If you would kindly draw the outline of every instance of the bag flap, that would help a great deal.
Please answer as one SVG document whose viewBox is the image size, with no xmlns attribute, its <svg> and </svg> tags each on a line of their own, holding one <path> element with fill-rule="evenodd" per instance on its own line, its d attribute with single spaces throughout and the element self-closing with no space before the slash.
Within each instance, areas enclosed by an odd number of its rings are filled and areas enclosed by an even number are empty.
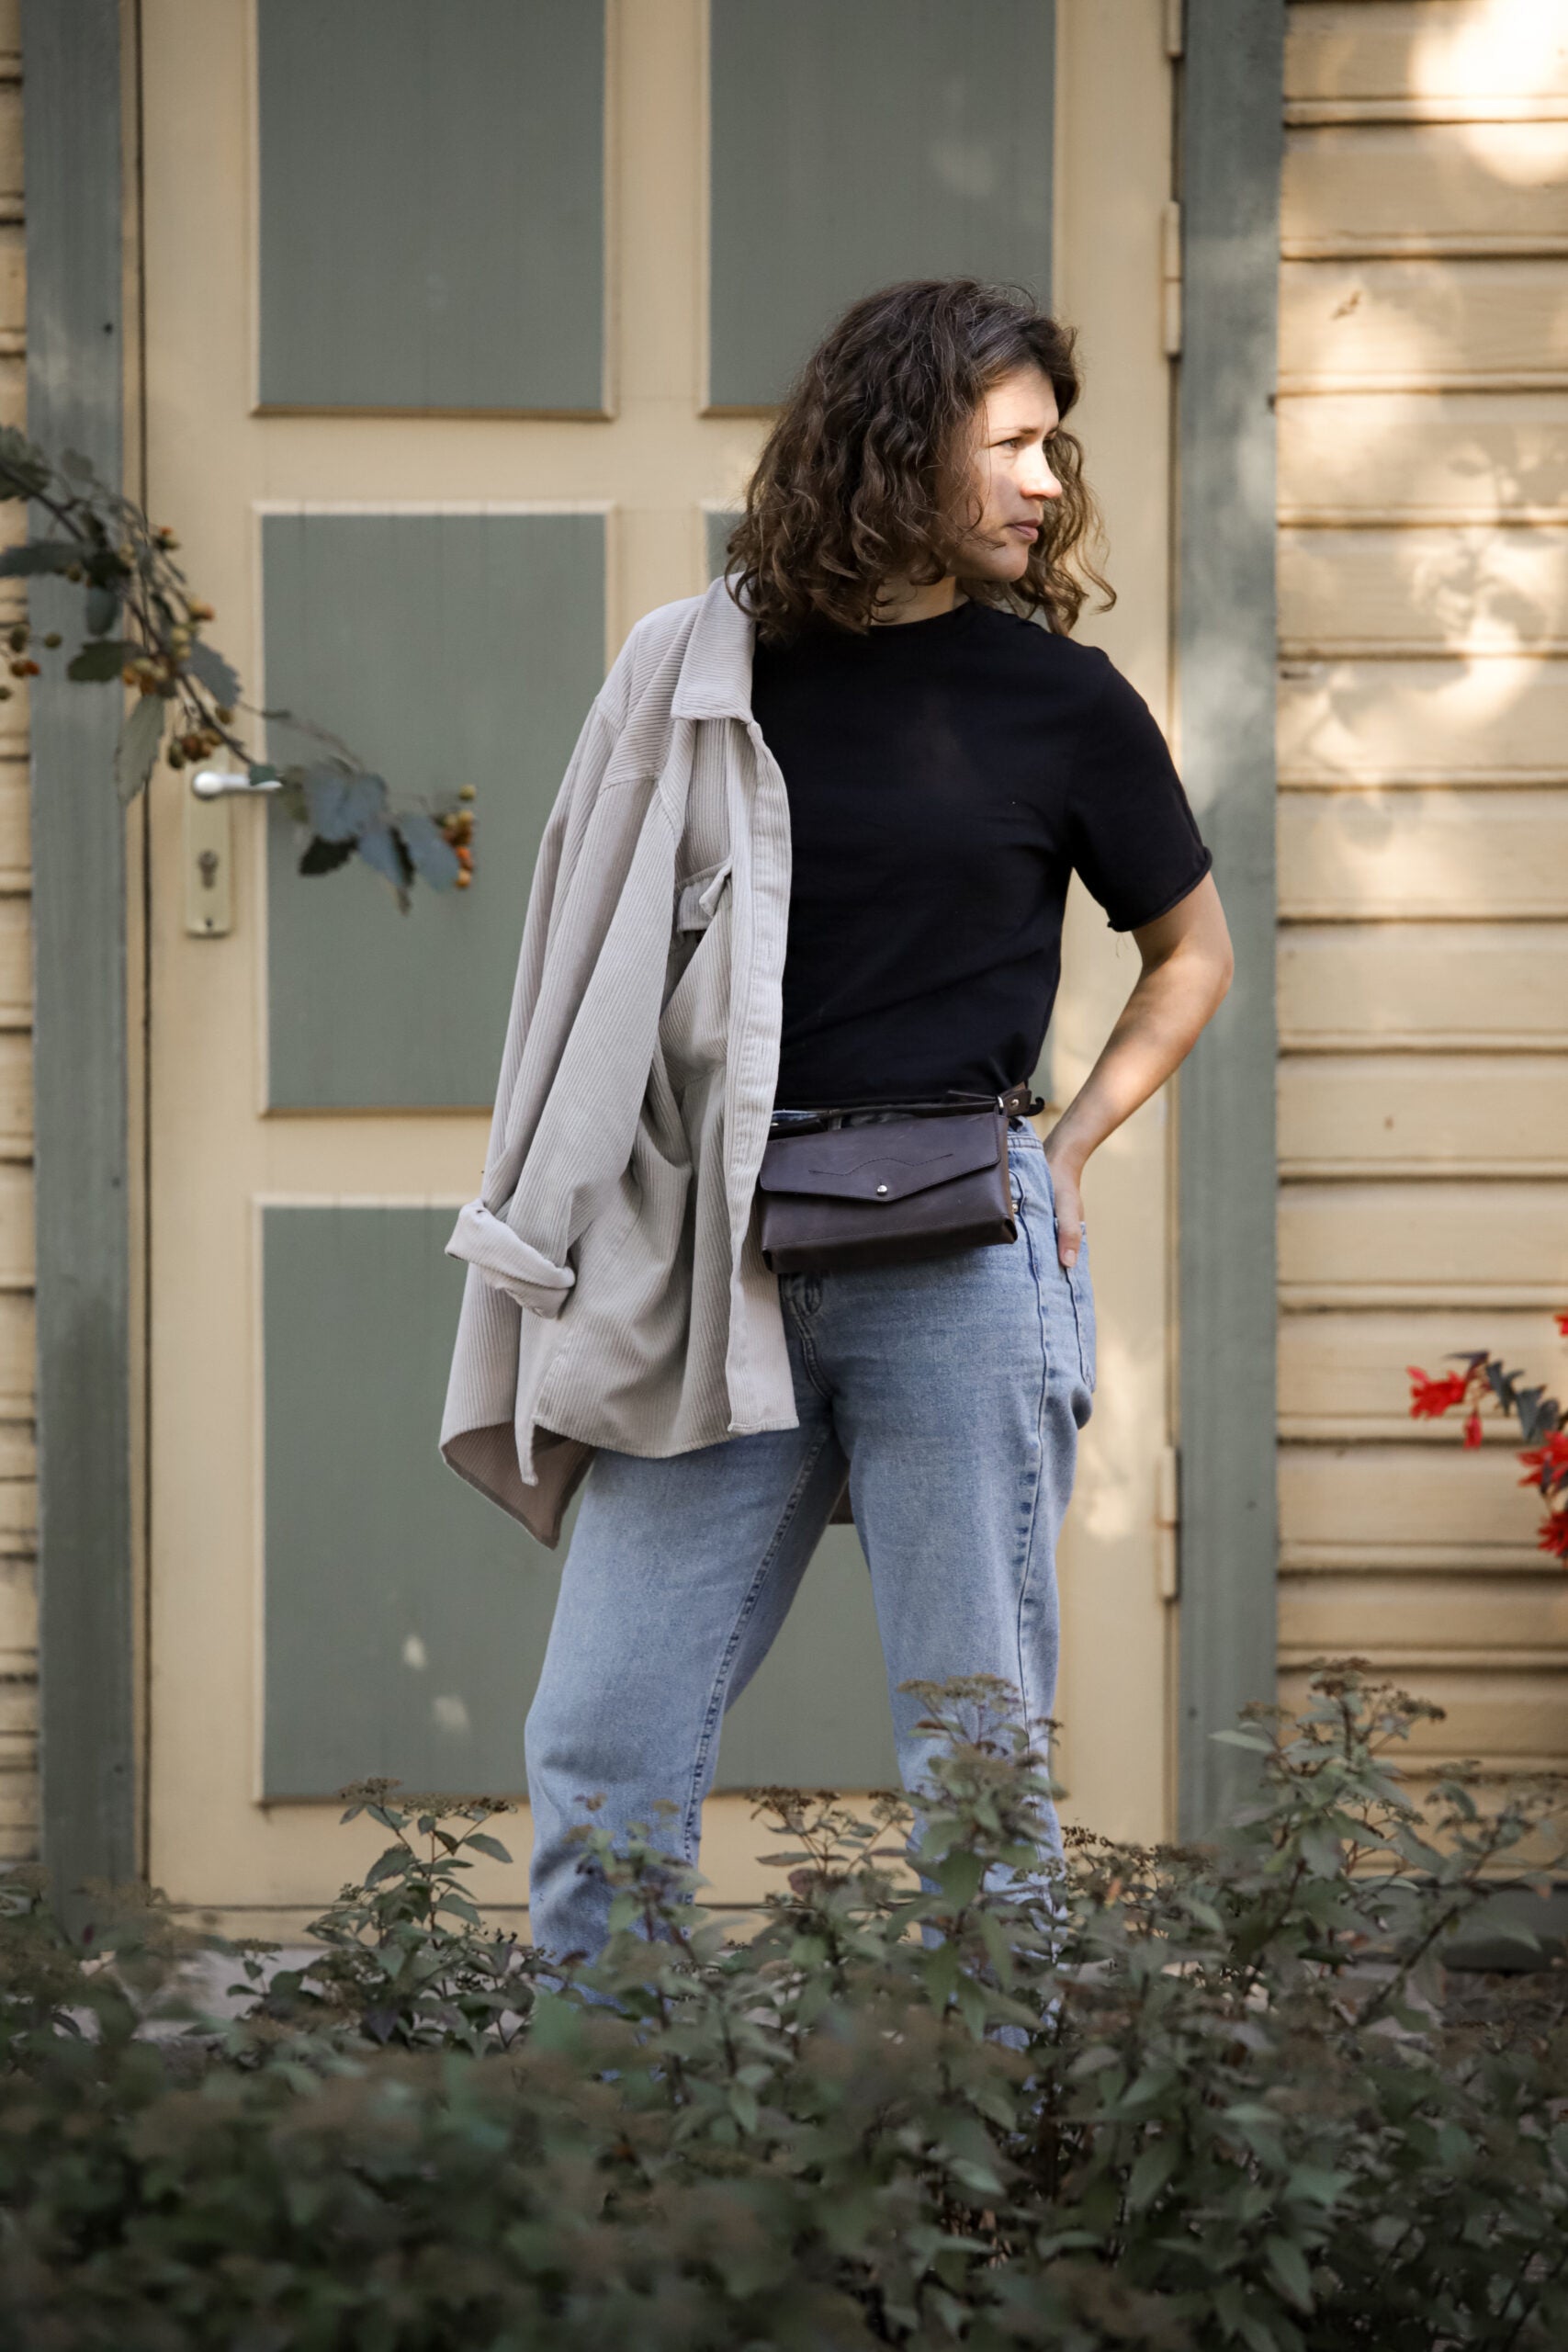
<svg viewBox="0 0 1568 2352">
<path fill-rule="evenodd" d="M 765 1148 L 759 1176 L 760 1189 L 770 1193 L 807 1194 L 871 1202 L 892 1202 L 998 1164 L 999 1114 L 987 1111 L 976 1114 L 933 1117 L 898 1125 L 873 1124 L 773 1138 Z"/>
</svg>

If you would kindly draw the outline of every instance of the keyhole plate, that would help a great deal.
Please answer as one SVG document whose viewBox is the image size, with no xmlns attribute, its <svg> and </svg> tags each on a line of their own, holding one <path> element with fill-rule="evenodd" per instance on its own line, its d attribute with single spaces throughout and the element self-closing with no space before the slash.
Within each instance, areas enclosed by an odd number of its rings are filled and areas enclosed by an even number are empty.
<svg viewBox="0 0 1568 2352">
<path fill-rule="evenodd" d="M 224 937 L 232 931 L 232 802 L 227 797 L 203 800 L 187 789 L 185 795 L 185 930 L 198 937 Z"/>
</svg>

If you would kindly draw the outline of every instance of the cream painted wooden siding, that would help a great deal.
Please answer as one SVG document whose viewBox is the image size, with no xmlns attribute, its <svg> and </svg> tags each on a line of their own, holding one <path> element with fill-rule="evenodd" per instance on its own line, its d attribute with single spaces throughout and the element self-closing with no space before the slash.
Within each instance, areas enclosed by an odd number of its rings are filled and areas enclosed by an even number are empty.
<svg viewBox="0 0 1568 2352">
<path fill-rule="evenodd" d="M 1357 1653 L 1448 1710 L 1425 1747 L 1512 1765 L 1568 1761 L 1568 1572 L 1534 1548 L 1538 1511 L 1502 1430 L 1479 1457 L 1460 1452 L 1457 1429 L 1408 1421 L 1406 1364 L 1440 1371 L 1445 1351 L 1488 1346 L 1564 1389 L 1568 1360 L 1550 1313 L 1568 1298 L 1568 0 L 1297 0 L 1290 10 L 1282 222 L 1280 427 L 1280 1657 L 1282 1695 L 1293 1698 L 1313 1657 Z"/>
<path fill-rule="evenodd" d="M 0 705 L 0 1861 L 35 1856 L 38 1846 L 36 1528 L 33 1430 L 33 1210 L 31 1149 L 31 943 L 27 714 L 25 688 Z M 0 0 L 0 424 L 25 425 L 25 288 L 19 0 Z M 26 611 L 18 583 L 0 582 L 0 626 L 8 627 Z M 26 536 L 23 509 L 6 505 L 0 519 L 7 539 Z"/>
</svg>

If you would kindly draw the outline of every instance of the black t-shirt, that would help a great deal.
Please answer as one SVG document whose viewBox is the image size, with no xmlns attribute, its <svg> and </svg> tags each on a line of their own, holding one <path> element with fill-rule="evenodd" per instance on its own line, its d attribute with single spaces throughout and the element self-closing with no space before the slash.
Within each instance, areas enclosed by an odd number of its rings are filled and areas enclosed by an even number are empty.
<svg viewBox="0 0 1568 2352">
<path fill-rule="evenodd" d="M 1100 650 L 969 599 L 944 615 L 856 633 L 823 624 L 786 645 L 755 644 L 752 712 L 785 777 L 794 851 L 777 1103 L 795 1107 L 939 1094 L 953 1087 L 995 1092 L 1032 1073 L 1043 1046 L 1059 979 L 1062 918 L 1070 871 L 1077 870 L 1117 931 L 1134 928 L 1166 912 L 1196 886 L 1213 863 L 1149 707 Z"/>
</svg>

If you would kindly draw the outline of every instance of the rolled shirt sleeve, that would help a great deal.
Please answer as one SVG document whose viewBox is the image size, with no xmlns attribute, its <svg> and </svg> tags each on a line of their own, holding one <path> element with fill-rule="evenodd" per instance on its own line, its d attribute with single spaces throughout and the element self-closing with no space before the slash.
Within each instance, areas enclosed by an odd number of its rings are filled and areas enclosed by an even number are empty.
<svg viewBox="0 0 1568 2352">
<path fill-rule="evenodd" d="M 507 1223 L 492 1215 L 478 1198 L 464 1205 L 444 1253 L 477 1267 L 483 1278 L 529 1310 L 551 1318 L 558 1315 L 567 1295 L 575 1283 L 575 1273 L 570 1266 L 558 1266 L 521 1238 Z"/>
</svg>

